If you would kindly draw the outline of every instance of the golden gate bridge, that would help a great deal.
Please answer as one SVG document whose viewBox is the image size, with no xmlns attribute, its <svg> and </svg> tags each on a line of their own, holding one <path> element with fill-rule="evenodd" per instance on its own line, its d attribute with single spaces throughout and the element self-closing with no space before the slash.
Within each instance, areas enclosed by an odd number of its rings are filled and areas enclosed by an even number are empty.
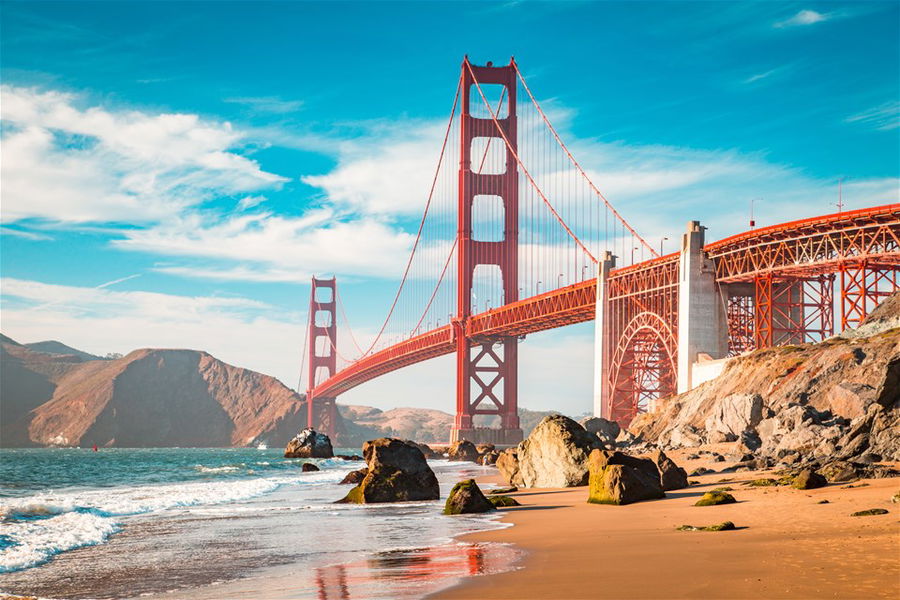
<svg viewBox="0 0 900 600">
<path fill-rule="evenodd" d="M 511 445 L 523 438 L 518 419 L 518 343 L 528 334 L 595 319 L 595 414 L 626 424 L 654 400 L 696 387 L 704 378 L 697 365 L 769 346 L 818 341 L 833 335 L 836 320 L 841 329 L 859 324 L 882 298 L 900 289 L 900 203 L 815 217 L 752 230 L 709 244 L 700 222 L 690 221 L 678 251 L 661 256 L 606 199 L 562 139 L 513 60 L 506 66 L 477 66 L 464 59 L 454 99 L 412 249 L 386 317 L 371 344 L 359 344 L 349 326 L 335 279 L 313 278 L 304 359 L 309 426 L 335 435 L 338 425 L 336 397 L 381 375 L 442 355 L 456 354 L 455 420 L 451 438 Z M 346 329 L 353 351 L 338 346 L 338 316 Z"/>
</svg>

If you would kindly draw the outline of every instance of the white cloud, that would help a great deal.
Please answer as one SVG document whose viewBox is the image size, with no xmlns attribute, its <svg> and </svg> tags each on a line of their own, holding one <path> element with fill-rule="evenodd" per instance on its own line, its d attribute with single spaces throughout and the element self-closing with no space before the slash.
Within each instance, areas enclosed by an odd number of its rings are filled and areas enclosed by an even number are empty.
<svg viewBox="0 0 900 600">
<path fill-rule="evenodd" d="M 799 26 L 806 26 L 825 21 L 833 16 L 827 13 L 820 13 L 816 11 L 806 9 L 800 11 L 795 15 L 790 18 L 775 23 L 773 27 L 780 28 Z"/>
<path fill-rule="evenodd" d="M 193 114 L 150 114 L 138 111 L 114 111 L 98 107 L 78 108 L 79 98 L 70 94 L 4 85 L 0 90 L 2 95 L 3 145 L 3 222 L 13 222 L 32 217 L 54 223 L 154 222 L 176 215 L 213 197 L 250 192 L 279 186 L 286 178 L 262 170 L 258 163 L 234 152 L 245 136 L 227 124 L 205 121 Z"/>
<path fill-rule="evenodd" d="M 299 100 L 285 100 L 277 96 L 258 96 L 256 97 L 237 97 L 225 99 L 225 102 L 239 104 L 246 106 L 252 111 L 257 113 L 286 114 L 299 111 L 303 106 L 303 101 Z"/>
<path fill-rule="evenodd" d="M 858 123 L 880 131 L 889 131 L 900 127 L 900 101 L 891 101 L 866 110 L 846 118 L 845 121 L 849 123 Z"/>
<path fill-rule="evenodd" d="M 313 274 L 330 273 L 396 277 L 412 245 L 412 236 L 373 219 L 342 221 L 329 209 L 308 212 L 300 217 L 286 217 L 265 213 L 241 215 L 214 222 L 206 216 L 195 214 L 173 219 L 156 227 L 126 232 L 125 238 L 111 242 L 114 247 L 169 256 L 203 259 L 224 264 L 163 265 L 156 270 L 180 275 L 230 280 L 305 282 Z"/>
</svg>

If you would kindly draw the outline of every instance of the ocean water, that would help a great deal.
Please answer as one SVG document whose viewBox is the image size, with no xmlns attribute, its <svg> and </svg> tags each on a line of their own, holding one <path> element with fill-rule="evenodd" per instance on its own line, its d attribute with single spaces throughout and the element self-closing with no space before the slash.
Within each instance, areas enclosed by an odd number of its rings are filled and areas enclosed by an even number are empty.
<svg viewBox="0 0 900 600">
<path fill-rule="evenodd" d="M 441 516 L 441 501 L 359 506 L 334 504 L 351 486 L 337 484 L 349 471 L 363 467 L 365 463 L 338 459 L 283 459 L 281 449 L 86 449 L 0 449 L 0 592 L 56 598 L 123 598 L 144 596 L 215 598 L 241 597 L 396 598 L 419 597 L 465 576 L 510 569 L 516 558 L 515 550 L 488 544 L 464 544 L 453 540 L 458 534 L 503 526 L 495 516 Z M 468 463 L 430 462 L 441 484 L 442 498 L 461 479 L 493 472 L 492 468 Z M 301 463 L 314 462 L 322 471 L 303 473 Z M 337 452 L 351 454 L 359 450 L 344 449 Z"/>
</svg>

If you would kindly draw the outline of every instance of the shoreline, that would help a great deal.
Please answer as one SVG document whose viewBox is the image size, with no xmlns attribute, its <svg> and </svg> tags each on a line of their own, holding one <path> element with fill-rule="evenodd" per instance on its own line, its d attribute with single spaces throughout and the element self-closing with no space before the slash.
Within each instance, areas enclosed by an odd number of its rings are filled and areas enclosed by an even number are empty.
<svg viewBox="0 0 900 600">
<path fill-rule="evenodd" d="M 686 489 L 667 492 L 667 498 L 621 506 L 588 505 L 586 487 L 551 489 L 524 489 L 512 494 L 523 506 L 501 509 L 502 520 L 513 527 L 458 536 L 460 542 L 513 544 L 522 554 L 509 570 L 495 574 L 467 577 L 454 585 L 426 596 L 438 600 L 550 598 L 688 598 L 711 597 L 748 598 L 893 598 L 900 594 L 900 563 L 896 558 L 900 540 L 899 507 L 890 501 L 898 486 L 898 478 L 870 479 L 806 490 L 778 487 L 747 488 L 742 482 L 772 475 L 770 470 L 734 473 L 711 473 L 690 479 L 700 482 Z M 707 507 L 693 507 L 695 500 L 707 490 L 728 485 L 738 504 Z M 702 526 L 733 520 L 738 530 L 721 532 L 677 531 L 676 527 L 686 524 Z M 669 453 L 677 463 L 690 470 L 710 463 L 683 460 L 686 450 Z M 888 515 L 851 518 L 850 513 L 871 508 L 887 508 Z M 479 484 L 496 483 L 489 478 L 478 478 Z"/>
</svg>

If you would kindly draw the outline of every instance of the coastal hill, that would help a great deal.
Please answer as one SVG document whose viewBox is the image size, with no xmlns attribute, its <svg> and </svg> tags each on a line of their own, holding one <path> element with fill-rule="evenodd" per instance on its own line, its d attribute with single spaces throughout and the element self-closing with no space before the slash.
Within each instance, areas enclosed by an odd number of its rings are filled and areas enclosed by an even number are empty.
<svg viewBox="0 0 900 600">
<path fill-rule="evenodd" d="M 4 446 L 87 446 L 91 445 L 129 447 L 206 446 L 242 446 L 263 442 L 280 446 L 305 425 L 305 402 L 303 396 L 291 390 L 272 377 L 226 364 L 201 351 L 150 349 L 136 350 L 121 358 L 110 360 L 84 358 L 85 353 L 51 354 L 34 350 L 5 337 L 0 344 L 0 443 Z"/>
</svg>

